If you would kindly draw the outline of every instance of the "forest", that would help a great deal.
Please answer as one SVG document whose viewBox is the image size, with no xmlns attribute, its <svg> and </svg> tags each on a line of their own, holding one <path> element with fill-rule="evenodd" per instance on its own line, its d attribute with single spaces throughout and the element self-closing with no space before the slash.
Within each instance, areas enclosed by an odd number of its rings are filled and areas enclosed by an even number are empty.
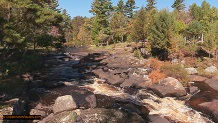
<svg viewBox="0 0 218 123">
<path fill-rule="evenodd" d="M 146 45 L 144 47 L 147 53 L 146 56 L 156 56 L 162 60 L 180 58 L 186 55 L 193 56 L 202 56 L 198 51 L 206 51 L 206 57 L 212 58 L 217 58 L 218 40 L 218 9 L 212 6 L 204 0 L 200 6 L 195 3 L 190 6 L 185 6 L 184 0 L 175 0 L 174 4 L 172 5 L 173 11 L 171 12 L 167 9 L 158 10 L 155 6 L 157 2 L 154 0 L 146 0 L 146 6 L 137 7 L 134 0 L 127 0 L 125 4 L 123 0 L 119 0 L 116 6 L 113 6 L 111 0 L 94 0 L 91 5 L 91 9 L 89 12 L 93 14 L 93 17 L 87 17 L 77 16 L 71 19 L 66 10 L 59 9 L 58 0 L 26 0 L 22 1 L 16 0 L 12 2 L 8 0 L 1 0 L 0 5 L 0 21 L 1 67 L 1 74 L 8 74 L 9 69 L 15 68 L 15 70 L 10 70 L 12 73 L 16 71 L 16 67 L 21 67 L 19 63 L 9 62 L 15 59 L 11 56 L 19 56 L 18 61 L 24 61 L 31 64 L 37 58 L 25 55 L 27 53 L 36 49 L 45 49 L 49 51 L 53 48 L 59 48 L 62 46 L 69 46 L 94 45 L 99 46 L 115 44 L 121 42 L 135 42 L 136 44 L 144 41 Z M 29 65 L 30 69 L 33 65 Z"/>
</svg>

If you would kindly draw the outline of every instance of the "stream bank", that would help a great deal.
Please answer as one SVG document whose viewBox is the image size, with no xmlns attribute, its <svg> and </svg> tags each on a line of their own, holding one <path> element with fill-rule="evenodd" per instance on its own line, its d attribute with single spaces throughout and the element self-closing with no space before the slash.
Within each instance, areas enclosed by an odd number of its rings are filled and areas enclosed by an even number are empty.
<svg viewBox="0 0 218 123">
<path fill-rule="evenodd" d="M 35 122 L 66 122 L 118 122 L 122 123 L 129 122 L 135 122 L 139 123 L 150 122 L 160 122 L 164 123 L 177 122 L 185 122 L 194 123 L 213 122 L 195 110 L 185 105 L 185 100 L 178 100 L 174 97 L 167 97 L 161 98 L 149 88 L 150 80 L 148 77 L 149 70 L 144 67 L 145 59 L 137 59 L 130 53 L 119 47 L 115 51 L 99 50 L 94 50 L 90 51 L 82 49 L 77 50 L 73 49 L 67 49 L 56 54 L 52 54 L 48 56 L 45 62 L 45 66 L 49 66 L 49 70 L 41 72 L 39 76 L 34 78 L 34 81 L 28 84 L 25 92 L 14 106 L 13 114 L 37 114 L 42 115 L 43 119 L 40 121 L 32 121 Z M 64 104 L 70 103 L 71 107 L 64 106 Z M 184 99 L 188 99 L 185 96 Z M 58 102 L 57 98 L 60 98 Z"/>
</svg>

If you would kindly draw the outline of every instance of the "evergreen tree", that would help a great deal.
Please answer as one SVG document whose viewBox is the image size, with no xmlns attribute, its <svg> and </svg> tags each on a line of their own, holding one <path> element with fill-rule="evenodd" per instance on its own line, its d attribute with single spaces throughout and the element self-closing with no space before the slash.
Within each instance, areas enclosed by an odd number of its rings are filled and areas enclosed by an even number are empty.
<svg viewBox="0 0 218 123">
<path fill-rule="evenodd" d="M 208 52 L 209 50 L 209 57 L 210 59 L 210 54 L 214 54 L 214 53 L 218 47 L 218 21 L 217 21 L 214 23 L 210 24 L 209 29 L 210 30 L 206 33 L 205 38 L 205 40 L 203 44 L 203 46 Z"/>
<path fill-rule="evenodd" d="M 155 9 L 156 1 L 157 0 L 145 0 L 147 1 L 146 10 L 149 11 Z"/>
<path fill-rule="evenodd" d="M 109 0 L 95 0 L 92 4 L 90 12 L 94 14 L 98 19 L 98 21 L 101 27 L 101 29 L 107 28 L 109 23 L 108 20 L 111 13 L 113 9 L 112 6 L 112 2 Z"/>
<path fill-rule="evenodd" d="M 201 22 L 204 29 L 204 33 L 207 33 L 205 32 L 209 31 L 209 26 L 211 22 L 210 23 L 210 18 L 209 18 L 211 11 L 210 4 L 208 3 L 204 0 L 202 3 L 200 9 L 201 7 Z"/>
<path fill-rule="evenodd" d="M 55 11 L 60 13 L 62 11 L 59 9 L 58 8 L 59 5 L 58 0 L 50 0 L 50 1 L 49 5 L 51 9 Z"/>
<path fill-rule="evenodd" d="M 126 5 L 125 10 L 125 14 L 128 18 L 132 18 L 135 12 L 134 10 L 138 8 L 139 7 L 135 6 L 135 0 L 127 0 L 126 4 L 125 7 Z"/>
<path fill-rule="evenodd" d="M 126 19 L 123 13 L 122 15 L 120 12 L 115 12 L 113 15 L 112 19 L 111 17 L 110 26 L 112 32 L 113 38 L 113 39 L 117 41 L 120 40 L 123 42 L 124 41 L 124 37 L 126 34 Z"/>
<path fill-rule="evenodd" d="M 78 38 L 77 39 L 78 35 L 78 34 L 82 25 L 85 23 L 85 18 L 81 16 L 77 16 L 73 18 L 71 24 L 72 22 L 73 34 L 73 39 L 75 42 Z"/>
<path fill-rule="evenodd" d="M 119 0 L 115 10 L 117 11 L 115 12 L 118 12 L 122 14 L 124 14 L 125 8 L 125 6 L 123 0 Z"/>
<path fill-rule="evenodd" d="M 201 12 L 201 8 L 199 6 L 198 7 L 196 3 L 193 3 L 189 8 L 189 12 L 190 12 L 192 17 L 193 17 L 194 20 L 200 21 L 202 19 Z"/>
<path fill-rule="evenodd" d="M 92 3 L 90 12 L 93 13 L 96 17 L 95 16 L 95 21 L 93 21 L 92 35 L 92 39 L 96 41 L 94 42 L 98 42 L 98 39 L 97 39 L 99 35 L 99 32 L 101 32 L 101 34 L 109 35 L 110 33 L 109 25 L 109 21 L 108 21 L 112 12 L 113 8 L 112 7 L 112 2 L 109 0 L 96 0 Z"/>
<path fill-rule="evenodd" d="M 151 40 L 151 44 L 153 48 L 157 48 L 163 50 L 164 50 L 164 58 L 166 61 L 167 57 L 167 52 L 170 52 L 172 48 L 172 43 L 173 45 L 172 39 L 175 28 L 175 19 L 172 15 L 171 13 L 166 10 L 161 10 L 163 11 L 160 11 L 152 29 L 153 35 L 153 40 Z"/>
<path fill-rule="evenodd" d="M 173 6 L 172 4 L 172 8 L 173 8 L 178 11 L 180 12 L 184 9 L 185 5 L 184 4 L 184 0 L 175 0 Z"/>
<path fill-rule="evenodd" d="M 147 40 L 148 39 L 150 40 L 152 37 L 152 28 L 154 24 L 157 12 L 155 5 L 156 4 L 156 0 L 147 0 L 146 11 L 146 21 L 145 26 L 144 28 L 147 36 Z"/>
<path fill-rule="evenodd" d="M 132 32 L 133 30 L 133 36 L 137 42 L 140 41 L 145 41 L 145 39 L 147 38 L 146 31 L 148 30 L 145 30 L 146 26 L 145 28 L 147 21 L 145 20 L 147 20 L 146 16 L 146 12 L 144 7 L 142 7 L 137 13 L 135 18 L 134 19 L 133 28 Z"/>
<path fill-rule="evenodd" d="M 99 45 L 99 38 L 98 40 L 99 33 L 101 29 L 101 26 L 98 20 L 99 20 L 98 17 L 98 16 L 94 18 L 92 25 L 91 32 L 91 37 L 93 41 L 94 39 L 94 44 L 97 45 Z"/>
<path fill-rule="evenodd" d="M 198 21 L 193 21 L 189 23 L 188 26 L 185 31 L 186 37 L 187 35 L 189 39 L 190 38 L 194 39 L 199 40 L 198 37 L 202 34 L 203 30 L 203 28 L 202 24 Z"/>
</svg>

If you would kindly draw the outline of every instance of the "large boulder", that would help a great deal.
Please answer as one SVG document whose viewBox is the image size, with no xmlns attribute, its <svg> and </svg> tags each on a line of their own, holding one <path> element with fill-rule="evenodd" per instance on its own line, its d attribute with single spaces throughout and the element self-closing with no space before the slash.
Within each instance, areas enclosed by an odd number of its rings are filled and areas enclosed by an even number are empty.
<svg viewBox="0 0 218 123">
<path fill-rule="evenodd" d="M 207 84 L 212 88 L 217 91 L 218 91 L 218 76 L 216 76 L 211 79 L 206 80 L 205 83 Z"/>
<path fill-rule="evenodd" d="M 181 97 L 179 96 L 184 96 L 186 95 L 186 91 L 182 84 L 176 79 L 171 77 L 170 77 L 163 79 L 160 83 L 151 85 L 150 88 L 151 89 L 161 97 L 172 96 Z"/>
<path fill-rule="evenodd" d="M 55 114 L 65 111 L 69 110 L 73 110 L 77 108 L 77 106 L 74 100 L 71 95 L 67 95 L 59 97 L 55 100 L 55 103 L 53 107 L 53 111 Z"/>
<path fill-rule="evenodd" d="M 214 73 L 218 72 L 217 67 L 213 66 L 209 66 L 211 67 L 207 67 L 205 70 L 206 73 Z"/>
<path fill-rule="evenodd" d="M 208 114 L 213 116 L 213 120 L 214 118 L 215 122 L 218 122 L 218 100 L 214 100 L 211 102 L 205 102 L 198 105 L 201 106 Z"/>
<path fill-rule="evenodd" d="M 192 67 L 190 68 L 185 68 L 185 70 L 186 70 L 188 74 L 192 75 L 193 74 L 197 74 L 198 73 L 196 69 Z"/>
</svg>

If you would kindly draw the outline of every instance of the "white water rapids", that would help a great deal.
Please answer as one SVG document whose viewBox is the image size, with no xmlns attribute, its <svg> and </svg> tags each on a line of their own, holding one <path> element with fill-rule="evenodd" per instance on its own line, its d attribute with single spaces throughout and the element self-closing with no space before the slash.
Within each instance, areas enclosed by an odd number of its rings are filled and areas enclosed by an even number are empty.
<svg viewBox="0 0 218 123">
<path fill-rule="evenodd" d="M 123 89 L 109 85 L 105 83 L 104 84 L 104 80 L 95 78 L 93 84 L 86 85 L 83 87 L 90 88 L 95 94 L 99 94 L 108 96 L 113 97 L 118 99 L 123 100 L 136 104 L 141 104 L 146 106 L 150 112 L 149 115 L 156 114 L 157 114 L 163 117 L 167 117 L 170 120 L 174 122 L 185 123 L 209 123 L 207 122 L 214 123 L 205 117 L 204 117 L 198 112 L 186 106 L 184 101 L 176 100 L 174 98 L 170 97 L 160 98 L 147 92 L 139 90 L 139 92 L 137 93 L 143 94 L 149 96 L 149 98 L 148 99 L 144 99 L 142 100 L 138 99 L 136 95 L 131 95 L 127 93 L 124 92 Z"/>
</svg>

